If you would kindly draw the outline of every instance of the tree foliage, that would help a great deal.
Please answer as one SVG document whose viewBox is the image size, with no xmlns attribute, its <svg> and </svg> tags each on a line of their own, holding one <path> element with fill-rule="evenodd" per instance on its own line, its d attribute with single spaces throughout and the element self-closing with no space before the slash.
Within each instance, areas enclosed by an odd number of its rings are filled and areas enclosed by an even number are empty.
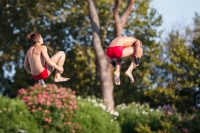
<svg viewBox="0 0 200 133">
<path fill-rule="evenodd" d="M 27 36 L 32 30 L 37 29 L 44 38 L 45 45 L 47 46 L 50 56 L 61 49 L 66 52 L 66 57 L 64 76 L 71 78 L 69 82 L 57 84 L 60 86 L 69 87 L 77 91 L 77 95 L 85 97 L 88 95 L 95 95 L 100 98 L 101 88 L 100 76 L 97 65 L 98 63 L 92 43 L 92 30 L 88 13 L 87 1 L 75 0 L 77 1 L 63 0 L 42 0 L 24 1 L 21 0 L 17 1 L 0 1 L 0 20 L 4 20 L 0 24 L 0 43 L 1 41 L 0 50 L 0 88 L 3 93 L 12 97 L 16 96 L 17 90 L 23 87 L 25 88 L 38 82 L 23 69 L 23 62 L 25 53 L 30 46 Z M 121 78 L 122 85 L 118 86 L 114 86 L 114 96 L 116 104 L 124 102 L 127 103 L 134 101 L 149 102 L 151 106 L 156 107 L 160 105 L 169 104 L 181 111 L 194 106 L 194 95 L 200 87 L 200 57 L 199 53 L 200 45 L 200 16 L 196 12 L 194 20 L 194 27 L 185 28 L 185 32 L 183 35 L 178 31 L 173 30 L 168 36 L 167 40 L 162 44 L 156 40 L 162 35 L 158 28 L 162 23 L 162 18 L 156 10 L 150 6 L 152 0 L 135 0 L 133 9 L 122 32 L 122 36 L 132 36 L 137 38 L 143 42 L 144 53 L 139 67 L 132 72 L 135 79 L 134 84 L 131 84 L 128 78 L 122 73 Z M 114 1 L 106 0 L 100 0 L 95 3 L 99 17 L 100 27 L 99 36 L 101 40 L 102 47 L 104 50 L 115 36 L 115 20 L 113 11 L 114 5 Z M 121 72 L 125 72 L 126 66 L 130 64 L 131 59 L 127 58 L 123 61 Z M 119 15 L 123 14 L 127 1 L 122 1 L 120 5 Z M 52 82 L 54 74 L 52 74 L 46 82 Z"/>
<path fill-rule="evenodd" d="M 154 106 L 162 105 L 166 104 L 170 104 L 177 108 L 180 112 L 190 111 L 195 105 L 195 92 L 199 89 L 200 85 L 199 75 L 200 73 L 200 57 L 199 59 L 200 47 L 199 35 L 200 31 L 199 29 L 200 23 L 200 18 L 197 13 L 194 19 L 194 28 L 185 28 L 185 34 L 182 34 L 178 31 L 172 31 L 164 44 L 163 51 L 163 58 L 162 56 L 163 63 L 160 67 L 159 71 L 161 71 L 159 78 L 162 79 L 160 83 L 158 83 L 158 87 L 154 90 L 149 91 L 145 93 L 149 99 L 148 98 L 148 102 L 151 98 L 151 104 Z"/>
<path fill-rule="evenodd" d="M 77 95 L 85 96 L 88 95 L 93 95 L 100 96 L 100 87 L 99 74 L 97 70 L 97 62 L 92 44 L 92 40 L 90 23 L 86 1 L 64 1 L 60 0 L 56 1 L 45 1 L 32 1 L 28 2 L 22 1 L 16 1 L 0 2 L 1 12 L 0 19 L 5 21 L 0 24 L 0 31 L 5 34 L 0 34 L 0 40 L 2 44 L 0 48 L 1 53 L 0 57 L 1 71 L 1 83 L 0 85 L 5 94 L 12 96 L 16 96 L 17 89 L 23 87 L 25 88 L 36 83 L 37 81 L 23 69 L 23 61 L 25 53 L 30 46 L 30 44 L 27 39 L 27 35 L 34 29 L 38 30 L 44 38 L 45 45 L 48 47 L 49 54 L 51 55 L 60 50 L 65 50 L 67 59 L 66 57 L 64 76 L 71 78 L 69 82 L 58 84 L 60 85 L 69 87 L 77 91 Z M 121 35 L 128 36 L 133 36 L 139 39 L 143 42 L 144 54 L 140 66 L 134 71 L 135 83 L 130 85 L 129 79 L 122 74 L 121 78 L 122 82 L 122 86 L 115 86 L 114 95 L 117 104 L 123 102 L 127 103 L 136 100 L 140 100 L 143 92 L 148 89 L 153 87 L 153 85 L 157 80 L 158 75 L 154 66 L 162 63 L 158 59 L 161 48 L 160 44 L 155 41 L 160 35 L 156 28 L 162 24 L 162 18 L 156 10 L 150 7 L 151 0 L 136 0 L 133 9 L 123 30 Z M 114 24 L 115 24 L 113 12 L 114 3 L 111 1 L 99 0 L 101 1 L 96 1 L 96 5 L 100 22 L 100 36 L 103 48 L 105 49 L 114 37 L 115 28 Z M 125 67 L 130 64 L 130 59 L 124 59 L 122 71 L 125 71 Z M 119 13 L 120 15 L 126 7 L 126 2 L 121 2 Z M 52 82 L 53 77 L 53 73 L 50 78 L 45 82 Z M 13 74 L 9 72 L 15 72 Z"/>
</svg>

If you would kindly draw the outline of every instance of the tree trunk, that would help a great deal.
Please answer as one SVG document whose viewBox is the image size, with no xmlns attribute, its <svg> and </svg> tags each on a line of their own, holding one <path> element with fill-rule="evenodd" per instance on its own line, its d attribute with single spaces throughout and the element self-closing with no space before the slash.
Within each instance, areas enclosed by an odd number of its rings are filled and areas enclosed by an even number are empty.
<svg viewBox="0 0 200 133">
<path fill-rule="evenodd" d="M 123 29 L 125 25 L 132 10 L 132 8 L 134 4 L 135 0 L 129 0 L 128 2 L 125 10 L 121 17 L 120 18 L 119 11 L 121 0 L 116 0 L 115 3 L 114 11 L 115 25 L 115 37 L 121 36 L 122 32 Z"/>
<path fill-rule="evenodd" d="M 110 64 L 107 59 L 101 44 L 100 35 L 100 28 L 99 19 L 94 1 L 95 0 L 88 0 L 89 10 L 89 14 L 91 23 L 93 39 L 93 45 L 95 52 L 98 64 L 98 69 L 100 73 L 100 77 L 101 87 L 103 99 L 106 104 L 107 108 L 114 110 L 114 105 L 113 92 L 114 86 L 113 88 L 113 83 L 112 79 L 111 70 Z M 119 7 L 121 0 L 116 0 L 115 3 L 114 11 L 115 21 L 116 22 L 115 26 L 115 36 L 121 36 L 122 32 L 123 29 L 125 25 L 132 10 L 132 7 L 134 3 L 134 0 L 129 0 L 129 3 L 128 1 L 127 6 L 124 13 L 123 13 L 121 18 L 120 19 L 119 12 Z"/>
<path fill-rule="evenodd" d="M 96 55 L 98 65 L 98 69 L 100 73 L 100 80 L 102 93 L 103 99 L 106 104 L 107 107 L 112 110 L 114 109 L 113 88 L 114 90 L 112 78 L 111 71 L 110 63 L 108 61 L 102 46 L 101 44 L 100 35 L 100 28 L 99 19 L 94 1 L 95 0 L 88 0 L 89 10 L 89 14 L 91 23 L 93 39 L 93 46 L 95 51 L 95 55 Z"/>
</svg>

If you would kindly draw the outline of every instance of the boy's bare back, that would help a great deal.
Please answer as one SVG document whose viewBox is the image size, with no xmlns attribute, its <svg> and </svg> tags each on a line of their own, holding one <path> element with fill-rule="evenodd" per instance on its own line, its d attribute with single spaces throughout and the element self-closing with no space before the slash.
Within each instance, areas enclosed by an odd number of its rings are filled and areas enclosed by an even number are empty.
<svg viewBox="0 0 200 133">
<path fill-rule="evenodd" d="M 28 51 L 27 50 L 27 54 L 26 56 L 30 65 L 31 73 L 33 75 L 37 75 L 41 73 L 44 69 L 45 65 L 45 61 L 46 62 L 42 54 L 42 50 L 44 50 L 44 47 L 47 47 L 43 45 L 38 46 L 36 45 L 37 46 L 33 45 L 35 46 L 30 47 Z"/>
<path fill-rule="evenodd" d="M 113 40 L 112 41 L 110 44 L 110 46 L 122 46 L 129 47 L 135 44 L 133 43 L 138 39 L 131 37 L 121 36 L 119 37 L 118 37 Z"/>
</svg>

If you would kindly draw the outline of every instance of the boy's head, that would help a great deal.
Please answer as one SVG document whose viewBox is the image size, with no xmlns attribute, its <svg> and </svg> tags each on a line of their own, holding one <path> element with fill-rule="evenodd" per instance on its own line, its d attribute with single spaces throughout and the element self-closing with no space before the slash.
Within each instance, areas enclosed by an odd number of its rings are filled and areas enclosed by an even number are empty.
<svg viewBox="0 0 200 133">
<path fill-rule="evenodd" d="M 34 30 L 36 31 L 32 31 L 29 35 L 30 42 L 33 44 L 39 43 L 43 43 L 43 40 L 41 36 L 38 32 L 39 31 Z"/>
</svg>

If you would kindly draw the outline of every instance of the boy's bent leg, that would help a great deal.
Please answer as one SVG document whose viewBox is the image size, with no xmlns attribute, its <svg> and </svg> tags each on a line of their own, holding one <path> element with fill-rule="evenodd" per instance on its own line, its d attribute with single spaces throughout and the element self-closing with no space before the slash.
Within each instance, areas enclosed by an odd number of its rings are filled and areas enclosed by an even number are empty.
<svg viewBox="0 0 200 133">
<path fill-rule="evenodd" d="M 125 73 L 130 79 L 131 83 L 135 82 L 134 81 L 134 79 L 132 73 L 132 72 L 135 67 L 134 60 L 135 58 L 133 56 L 133 59 L 129 67 Z"/>
<path fill-rule="evenodd" d="M 127 47 L 123 49 L 123 53 L 122 56 L 123 58 L 126 57 L 132 56 L 134 53 L 134 46 L 129 46 L 131 47 Z"/>
<path fill-rule="evenodd" d="M 131 62 L 129 67 L 125 73 L 130 79 L 131 83 L 135 82 L 134 81 L 134 79 L 132 73 L 133 69 L 137 67 L 139 65 L 135 65 L 135 61 L 134 63 L 135 58 L 133 54 L 135 53 L 132 54 L 133 57 L 132 62 Z M 140 59 L 143 53 L 143 49 L 141 47 L 138 52 L 139 52 L 139 57 Z M 132 47 L 133 49 L 134 50 L 134 47 Z M 132 52 L 128 53 L 130 54 Z M 131 52 L 131 49 L 129 49 L 130 50 Z M 134 52 L 135 51 L 133 51 L 133 52 Z"/>
<path fill-rule="evenodd" d="M 121 59 L 116 59 L 116 69 L 114 73 L 114 80 L 116 85 L 120 85 L 121 84 L 120 79 L 120 70 L 122 59 L 120 58 Z"/>
<path fill-rule="evenodd" d="M 65 53 L 62 51 L 57 52 L 55 55 L 54 54 L 51 58 L 51 60 L 58 65 L 58 66 L 63 67 L 65 59 Z M 56 72 L 54 79 L 54 82 L 63 82 L 69 80 L 69 78 L 65 78 L 61 76 L 61 74 L 57 69 Z M 51 67 L 46 68 L 49 69 L 49 72 L 52 73 L 54 69 L 50 66 Z"/>
<path fill-rule="evenodd" d="M 51 57 L 51 59 L 56 65 L 57 63 L 57 65 L 62 67 L 64 63 L 65 59 L 65 53 L 62 51 L 60 51 L 58 52 Z M 49 74 L 49 75 L 53 72 L 55 68 L 54 68 L 48 64 L 46 64 Z M 59 60 L 61 57 L 64 58 L 64 61 L 60 60 L 59 62 Z"/>
</svg>

